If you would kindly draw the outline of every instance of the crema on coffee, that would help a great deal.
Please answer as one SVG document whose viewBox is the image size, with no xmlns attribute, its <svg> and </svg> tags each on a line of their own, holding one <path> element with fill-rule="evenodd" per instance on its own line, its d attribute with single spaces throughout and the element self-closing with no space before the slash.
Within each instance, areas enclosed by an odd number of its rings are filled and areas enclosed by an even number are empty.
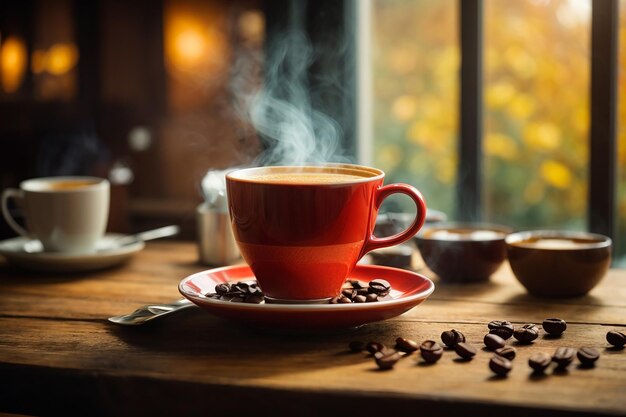
<svg viewBox="0 0 626 417">
<path fill-rule="evenodd" d="M 245 178 L 255 182 L 265 183 L 288 184 L 337 184 L 354 182 L 368 178 L 364 176 L 340 173 L 316 172 L 286 172 L 284 173 L 267 173 L 255 175 L 251 175 Z"/>
</svg>

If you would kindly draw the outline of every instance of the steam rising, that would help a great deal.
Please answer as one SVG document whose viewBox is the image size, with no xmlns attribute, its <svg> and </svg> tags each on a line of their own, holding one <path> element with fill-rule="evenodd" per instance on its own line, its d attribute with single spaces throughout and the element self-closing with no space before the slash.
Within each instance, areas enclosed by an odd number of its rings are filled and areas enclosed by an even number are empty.
<svg viewBox="0 0 626 417">
<path fill-rule="evenodd" d="M 315 53 L 308 38 L 299 30 L 291 30 L 285 34 L 267 50 L 267 55 L 263 64 L 265 70 L 262 86 L 253 88 L 246 73 L 254 65 L 249 65 L 251 59 L 259 59 L 259 56 L 240 57 L 231 86 L 239 107 L 239 113 L 253 126 L 264 142 L 265 150 L 255 159 L 255 165 L 303 165 L 309 163 L 344 162 L 350 161 L 341 147 L 343 133 L 339 124 L 329 116 L 314 108 L 311 101 L 312 90 L 309 79 L 308 70 L 315 58 Z"/>
</svg>

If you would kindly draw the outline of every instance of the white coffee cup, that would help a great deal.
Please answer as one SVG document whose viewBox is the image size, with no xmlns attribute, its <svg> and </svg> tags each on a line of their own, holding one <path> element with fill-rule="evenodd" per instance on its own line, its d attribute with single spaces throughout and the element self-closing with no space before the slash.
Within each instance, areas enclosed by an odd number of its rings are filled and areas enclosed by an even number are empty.
<svg viewBox="0 0 626 417">
<path fill-rule="evenodd" d="M 22 182 L 19 189 L 7 189 L 3 191 L 1 200 L 3 216 L 9 225 L 20 235 L 40 240 L 45 251 L 73 253 L 85 253 L 94 251 L 97 243 L 104 235 L 108 221 L 110 190 L 109 182 L 105 179 L 93 177 L 55 177 L 31 179 Z M 20 226 L 11 216 L 8 209 L 8 201 L 11 197 L 16 201 L 17 205 L 23 212 L 26 223 L 26 229 Z"/>
</svg>

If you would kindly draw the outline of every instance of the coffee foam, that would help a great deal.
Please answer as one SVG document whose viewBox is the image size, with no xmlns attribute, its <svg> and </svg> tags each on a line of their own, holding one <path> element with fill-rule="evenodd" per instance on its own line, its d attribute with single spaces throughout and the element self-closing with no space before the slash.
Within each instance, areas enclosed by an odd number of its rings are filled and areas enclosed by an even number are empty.
<svg viewBox="0 0 626 417">
<path fill-rule="evenodd" d="M 261 174 L 248 177 L 256 182 L 271 183 L 294 184 L 331 184 L 348 183 L 362 180 L 367 177 L 340 173 L 326 173 L 302 172 L 300 173 L 275 173 Z"/>
<path fill-rule="evenodd" d="M 382 172 L 373 168 L 347 165 L 332 166 L 274 167 L 244 169 L 231 172 L 228 176 L 229 178 L 247 181 L 266 183 L 299 184 L 336 184 L 356 182 L 361 182 L 379 176 L 383 176 Z"/>
</svg>

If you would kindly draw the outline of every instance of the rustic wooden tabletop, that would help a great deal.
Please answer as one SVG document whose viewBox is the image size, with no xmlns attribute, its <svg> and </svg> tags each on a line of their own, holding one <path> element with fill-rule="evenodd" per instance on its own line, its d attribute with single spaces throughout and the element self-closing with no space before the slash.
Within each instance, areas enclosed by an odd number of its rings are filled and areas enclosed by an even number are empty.
<svg viewBox="0 0 626 417">
<path fill-rule="evenodd" d="M 293 332 L 246 328 L 194 308 L 140 327 L 122 328 L 105 321 L 107 317 L 132 311 L 141 304 L 173 301 L 180 297 L 176 286 L 181 278 L 206 268 L 198 264 L 195 245 L 189 243 L 151 242 L 127 264 L 114 269 L 82 274 L 39 274 L 23 272 L 0 262 L 0 412 L 40 415 L 58 414 L 105 415 L 244 415 L 371 415 L 432 412 L 436 415 L 494 415 L 497 411 L 512 415 L 626 415 L 626 350 L 611 349 L 604 338 L 608 330 L 626 330 L 626 271 L 611 270 L 602 283 L 586 297 L 554 301 L 527 296 L 506 265 L 486 284 L 444 285 L 436 281 L 435 293 L 424 303 L 396 318 L 355 329 L 323 332 Z M 364 353 L 349 353 L 347 347 L 350 340 L 378 341 L 392 346 L 398 335 L 415 340 L 438 339 L 442 331 L 457 328 L 480 350 L 472 361 L 461 362 L 453 351 L 446 350 L 440 362 L 426 367 L 417 353 L 403 357 L 391 371 L 379 371 L 371 357 Z M 540 323 L 551 316 L 567 320 L 568 330 L 559 338 L 546 338 L 543 332 L 530 346 L 519 346 L 511 339 L 506 343 L 518 349 L 512 370 L 506 378 L 498 378 L 487 368 L 491 353 L 481 349 L 489 320 L 510 320 L 515 324 Z M 586 369 L 573 364 L 566 372 L 556 372 L 551 368 L 543 375 L 532 374 L 527 362 L 530 355 L 537 352 L 553 353 L 558 346 L 598 348 L 602 355 L 594 368 Z"/>
</svg>

